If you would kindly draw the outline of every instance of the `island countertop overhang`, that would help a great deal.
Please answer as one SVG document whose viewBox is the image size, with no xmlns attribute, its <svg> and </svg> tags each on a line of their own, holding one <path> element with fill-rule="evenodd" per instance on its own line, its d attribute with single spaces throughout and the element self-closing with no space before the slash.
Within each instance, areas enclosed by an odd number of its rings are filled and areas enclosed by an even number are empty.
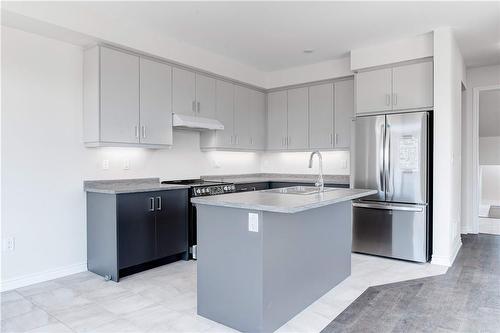
<svg viewBox="0 0 500 333">
<path fill-rule="evenodd" d="M 295 213 L 325 206 L 351 200 L 357 199 L 377 193 L 377 190 L 361 189 L 336 189 L 333 191 L 328 191 L 320 193 L 303 195 L 299 194 L 293 194 L 275 193 L 264 190 L 262 191 L 254 191 L 203 197 L 192 198 L 191 202 L 196 205 L 204 205 L 244 209 L 260 211 L 283 213 Z"/>
</svg>

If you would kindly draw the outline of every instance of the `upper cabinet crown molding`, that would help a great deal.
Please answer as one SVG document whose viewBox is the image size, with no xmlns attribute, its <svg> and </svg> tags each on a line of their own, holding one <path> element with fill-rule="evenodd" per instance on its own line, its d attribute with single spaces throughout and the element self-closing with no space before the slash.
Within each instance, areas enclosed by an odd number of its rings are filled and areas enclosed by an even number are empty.
<svg viewBox="0 0 500 333">
<path fill-rule="evenodd" d="M 171 67 L 163 63 L 152 61 L 133 54 L 102 46 L 96 46 L 84 51 L 84 144 L 89 147 L 108 146 L 139 146 L 156 148 L 169 147 L 172 143 Z"/>
<path fill-rule="evenodd" d="M 433 107 L 433 61 L 424 61 L 368 71 L 359 72 L 355 75 L 356 89 L 356 113 L 359 114 L 396 111 L 403 110 L 415 110 L 428 109 Z"/>
</svg>

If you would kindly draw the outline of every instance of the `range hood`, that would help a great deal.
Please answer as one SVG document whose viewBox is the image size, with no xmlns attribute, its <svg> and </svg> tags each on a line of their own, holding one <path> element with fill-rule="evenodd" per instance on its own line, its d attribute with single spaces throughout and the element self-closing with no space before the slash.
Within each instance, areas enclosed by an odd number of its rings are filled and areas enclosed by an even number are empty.
<svg viewBox="0 0 500 333">
<path fill-rule="evenodd" d="M 221 122 L 215 119 L 199 117 L 190 116 L 186 115 L 173 113 L 173 127 L 178 128 L 196 130 L 200 131 L 207 130 L 223 130 L 224 126 Z"/>
</svg>

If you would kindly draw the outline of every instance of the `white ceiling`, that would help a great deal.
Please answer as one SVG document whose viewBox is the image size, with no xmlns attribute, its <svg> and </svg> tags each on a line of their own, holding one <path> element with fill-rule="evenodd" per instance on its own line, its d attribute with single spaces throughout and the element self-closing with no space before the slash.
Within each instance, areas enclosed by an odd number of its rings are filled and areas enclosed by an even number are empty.
<svg viewBox="0 0 500 333">
<path fill-rule="evenodd" d="M 484 91 L 480 92 L 479 103 L 479 137 L 485 137 L 500 136 L 500 90 L 493 90 L 489 91 Z"/>
<path fill-rule="evenodd" d="M 442 26 L 452 26 L 455 30 L 457 39 L 467 65 L 472 66 L 500 63 L 500 2 L 310 2 L 118 2 L 82 2 L 78 3 L 54 2 L 47 6 L 55 10 L 72 10 L 87 16 L 91 19 L 93 15 L 109 18 L 109 22 L 129 22 L 131 27 L 136 24 L 146 26 L 185 43 L 200 47 L 264 71 L 271 71 L 319 62 L 346 56 L 350 50 L 425 33 Z M 313 54 L 303 54 L 303 49 L 314 49 Z"/>
</svg>

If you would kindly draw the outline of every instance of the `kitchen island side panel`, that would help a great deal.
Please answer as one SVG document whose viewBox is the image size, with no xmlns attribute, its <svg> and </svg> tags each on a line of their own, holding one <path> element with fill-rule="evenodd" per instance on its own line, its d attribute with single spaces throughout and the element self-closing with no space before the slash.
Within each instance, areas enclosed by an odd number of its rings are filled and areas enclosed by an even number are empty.
<svg viewBox="0 0 500 333">
<path fill-rule="evenodd" d="M 274 331 L 322 296 L 346 278 L 351 274 L 351 253 L 352 231 L 351 215 L 352 210 L 350 200 L 335 204 L 292 214 L 264 212 L 263 235 L 263 270 L 264 274 L 263 285 L 263 294 L 264 332 Z"/>
<path fill-rule="evenodd" d="M 251 332 L 262 331 L 262 236 L 262 232 L 248 232 L 248 213 L 253 212 L 259 215 L 259 231 L 262 225 L 262 212 L 231 208 L 202 205 L 197 205 L 197 240 L 198 244 L 197 271 L 197 314 L 242 331 Z"/>
</svg>

